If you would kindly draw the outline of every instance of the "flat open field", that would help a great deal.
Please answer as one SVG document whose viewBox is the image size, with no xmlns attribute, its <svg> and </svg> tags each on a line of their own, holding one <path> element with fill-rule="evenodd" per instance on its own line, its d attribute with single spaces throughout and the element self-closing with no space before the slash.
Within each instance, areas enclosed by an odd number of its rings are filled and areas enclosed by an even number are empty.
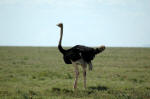
<svg viewBox="0 0 150 99">
<path fill-rule="evenodd" d="M 82 70 L 80 67 L 80 74 L 78 84 L 78 88 L 76 92 L 73 91 L 73 85 L 75 76 L 74 69 L 72 65 L 68 65 L 63 62 L 62 56 L 56 48 L 52 47 L 0 47 L 0 99 L 74 99 L 78 98 L 79 99 L 150 99 L 150 48 L 108 48 L 102 53 L 96 56 L 93 62 L 93 71 L 87 70 L 87 88 L 85 91 L 83 87 L 83 81 Z"/>
</svg>

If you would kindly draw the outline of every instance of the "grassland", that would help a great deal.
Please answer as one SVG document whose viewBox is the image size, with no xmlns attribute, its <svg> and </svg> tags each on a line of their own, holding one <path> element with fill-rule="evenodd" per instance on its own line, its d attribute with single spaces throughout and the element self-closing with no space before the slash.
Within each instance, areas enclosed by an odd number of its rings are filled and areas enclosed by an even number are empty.
<svg viewBox="0 0 150 99">
<path fill-rule="evenodd" d="M 62 59 L 62 55 L 58 52 L 57 48 L 35 47 L 0 47 L 0 99 L 77 99 L 136 99 L 150 99 L 150 48 L 108 48 L 101 54 L 97 55 L 93 63 L 94 67 L 93 71 L 87 71 L 87 88 L 88 89 L 84 90 L 83 85 L 83 78 L 81 72 L 78 83 L 78 88 L 76 92 L 73 91 L 73 84 L 75 75 L 74 74 L 74 69 L 72 65 L 66 65 Z M 80 67 L 80 73 L 82 70 Z"/>
</svg>

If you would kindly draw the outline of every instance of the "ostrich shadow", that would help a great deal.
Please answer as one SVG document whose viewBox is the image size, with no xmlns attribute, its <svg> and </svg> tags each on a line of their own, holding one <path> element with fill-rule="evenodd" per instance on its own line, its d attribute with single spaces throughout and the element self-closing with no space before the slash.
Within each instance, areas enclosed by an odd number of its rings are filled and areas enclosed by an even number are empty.
<svg viewBox="0 0 150 99">
<path fill-rule="evenodd" d="M 88 89 L 98 91 L 104 91 L 108 90 L 108 87 L 104 86 L 90 86 L 92 87 L 88 87 Z"/>
<path fill-rule="evenodd" d="M 58 93 L 62 93 L 67 94 L 65 93 L 71 94 L 74 92 L 71 90 L 58 88 L 52 88 L 52 92 Z"/>
<path fill-rule="evenodd" d="M 108 89 L 108 87 L 104 86 L 91 86 L 89 87 L 85 90 L 79 90 L 77 91 L 78 95 L 82 94 L 86 95 L 90 95 L 91 94 L 96 92 L 94 91 L 107 91 Z M 71 95 L 76 94 L 76 92 L 72 90 L 66 89 L 56 88 L 52 88 L 51 92 L 52 91 L 54 93 L 58 94 L 62 94 Z"/>
</svg>

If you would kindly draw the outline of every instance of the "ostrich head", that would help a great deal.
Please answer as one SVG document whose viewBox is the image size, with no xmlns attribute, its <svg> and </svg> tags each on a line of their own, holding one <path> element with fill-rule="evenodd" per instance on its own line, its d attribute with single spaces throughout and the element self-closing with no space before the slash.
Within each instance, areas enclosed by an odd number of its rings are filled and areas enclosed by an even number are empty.
<svg viewBox="0 0 150 99">
<path fill-rule="evenodd" d="M 63 28 L 63 23 L 60 23 L 56 25 L 61 28 L 62 26 Z"/>
</svg>

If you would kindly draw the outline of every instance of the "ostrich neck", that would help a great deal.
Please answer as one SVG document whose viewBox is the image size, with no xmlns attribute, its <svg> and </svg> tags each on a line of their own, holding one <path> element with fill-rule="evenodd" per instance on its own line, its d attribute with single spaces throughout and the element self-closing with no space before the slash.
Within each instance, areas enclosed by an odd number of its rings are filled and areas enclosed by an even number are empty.
<svg viewBox="0 0 150 99">
<path fill-rule="evenodd" d="M 60 38 L 59 45 L 61 45 L 63 33 L 63 27 L 62 25 L 60 32 Z"/>
</svg>

